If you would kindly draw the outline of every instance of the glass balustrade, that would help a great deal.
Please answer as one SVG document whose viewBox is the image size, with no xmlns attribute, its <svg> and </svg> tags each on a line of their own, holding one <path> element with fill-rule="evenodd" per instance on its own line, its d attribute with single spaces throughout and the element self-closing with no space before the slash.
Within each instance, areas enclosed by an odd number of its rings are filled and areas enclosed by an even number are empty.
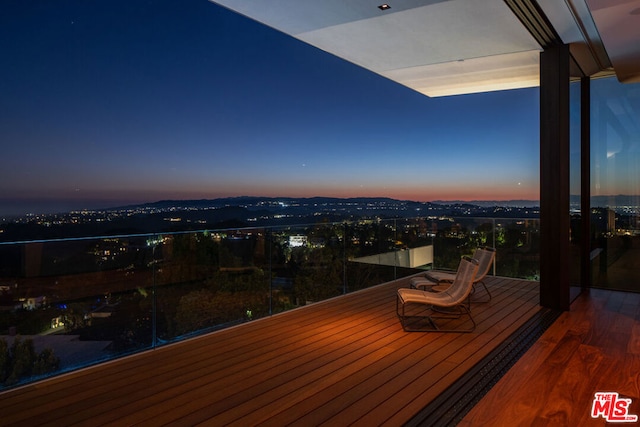
<svg viewBox="0 0 640 427">
<path fill-rule="evenodd" d="M 491 274 L 537 280 L 539 224 L 537 219 L 423 217 L 418 218 L 311 224 L 280 227 L 248 228 L 0 243 L 0 390 L 230 326 L 247 322 L 431 269 L 455 269 L 461 255 L 471 255 L 477 246 L 497 247 L 496 263 Z"/>
</svg>

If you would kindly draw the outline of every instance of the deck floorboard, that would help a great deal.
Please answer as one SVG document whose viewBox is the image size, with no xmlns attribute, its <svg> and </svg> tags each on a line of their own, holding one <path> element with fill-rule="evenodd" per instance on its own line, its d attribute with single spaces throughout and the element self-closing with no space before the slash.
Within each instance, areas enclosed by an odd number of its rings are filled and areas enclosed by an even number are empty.
<svg viewBox="0 0 640 427">
<path fill-rule="evenodd" d="M 406 422 L 540 310 L 537 282 L 493 277 L 486 281 L 493 296 L 489 303 L 472 303 L 472 312 L 478 328 L 472 333 L 404 332 L 395 313 L 396 290 L 407 285 L 407 278 L 226 329 L 4 392 L 0 396 L 1 423 L 29 425 L 243 425 L 349 425 L 399 425 Z M 592 341 L 606 341 L 605 337 L 594 335 Z"/>
</svg>

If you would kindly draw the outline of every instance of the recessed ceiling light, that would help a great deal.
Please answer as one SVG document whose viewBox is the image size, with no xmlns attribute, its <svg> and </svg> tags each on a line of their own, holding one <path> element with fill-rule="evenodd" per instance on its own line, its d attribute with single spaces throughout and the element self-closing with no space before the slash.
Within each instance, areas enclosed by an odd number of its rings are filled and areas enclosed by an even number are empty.
<svg viewBox="0 0 640 427">
<path fill-rule="evenodd" d="M 379 9 L 385 11 L 383 10 L 387 10 L 391 8 L 390 5 L 386 4 L 381 4 L 383 5 L 378 6 Z"/>
</svg>

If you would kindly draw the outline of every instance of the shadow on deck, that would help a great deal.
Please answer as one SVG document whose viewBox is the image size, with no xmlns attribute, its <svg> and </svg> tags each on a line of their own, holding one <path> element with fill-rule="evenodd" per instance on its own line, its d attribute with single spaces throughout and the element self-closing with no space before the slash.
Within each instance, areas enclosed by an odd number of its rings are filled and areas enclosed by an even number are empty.
<svg viewBox="0 0 640 427">
<path fill-rule="evenodd" d="M 478 328 L 472 333 L 404 332 L 395 313 L 396 288 L 408 285 L 406 278 L 266 318 L 15 389 L 0 394 L 0 411 L 3 425 L 161 425 L 168 424 L 249 425 L 324 424 L 399 425 L 427 419 L 452 395 L 451 389 L 471 387 L 460 383 L 470 375 L 487 375 L 477 370 L 483 362 L 506 351 L 504 345 L 522 326 L 540 314 L 538 282 L 492 277 L 486 281 L 494 297 L 489 304 L 472 304 L 472 312 Z"/>
</svg>

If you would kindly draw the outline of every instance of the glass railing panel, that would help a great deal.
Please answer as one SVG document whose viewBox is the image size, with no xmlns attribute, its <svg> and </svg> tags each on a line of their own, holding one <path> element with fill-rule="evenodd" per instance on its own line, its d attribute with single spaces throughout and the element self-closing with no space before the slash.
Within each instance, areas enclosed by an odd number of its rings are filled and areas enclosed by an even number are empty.
<svg viewBox="0 0 640 427">
<path fill-rule="evenodd" d="M 382 220 L 364 219 L 345 224 L 346 242 L 345 252 L 346 256 L 346 271 L 347 291 L 351 292 L 389 281 L 393 280 L 398 277 L 400 265 L 397 220 Z"/>
<path fill-rule="evenodd" d="M 70 370 L 144 349 L 152 346 L 153 311 L 152 290 L 154 262 L 152 250 L 147 245 L 148 237 L 109 237 L 99 238 L 23 243 L 0 245 L 0 283 L 2 290 L 0 321 L 0 357 L 5 360 L 0 369 L 0 386 L 12 386 L 36 377 Z"/>
<path fill-rule="evenodd" d="M 404 277 L 424 270 L 433 269 L 434 263 L 434 239 L 436 235 L 433 228 L 433 222 L 434 218 L 404 218 L 395 220 L 396 228 L 396 241 L 395 245 L 397 265 L 396 278 Z"/>
<path fill-rule="evenodd" d="M 486 246 L 496 248 L 496 260 L 489 274 L 510 277 L 538 280 L 539 274 L 539 220 L 535 218 L 524 219 L 514 218 L 443 217 L 430 219 L 430 232 L 433 237 L 433 268 L 441 270 L 456 270 L 461 256 L 472 256 L 476 248 Z"/>
<path fill-rule="evenodd" d="M 435 233 L 433 227 L 433 222 L 434 218 L 404 218 L 396 220 L 396 249 L 407 252 L 404 262 L 410 269 L 426 269 L 431 268 L 434 261 L 433 248 Z"/>
<path fill-rule="evenodd" d="M 269 315 L 269 272 L 267 254 L 266 234 L 264 229 L 226 230 L 165 234 L 155 243 L 156 267 L 155 278 L 157 339 L 160 344 L 240 323 Z"/>
<path fill-rule="evenodd" d="M 433 218 L 431 222 L 432 226 L 431 228 L 434 236 L 434 261 L 433 268 L 440 270 L 455 270 L 458 266 L 461 256 L 472 256 L 476 248 L 486 246 L 495 247 L 495 226 L 492 218 L 478 218 L 450 217 L 442 216 L 437 218 Z"/>
<path fill-rule="evenodd" d="M 479 246 L 497 247 L 496 263 L 491 273 L 502 276 L 537 279 L 539 268 L 539 219 L 519 219 L 423 217 L 419 218 L 323 223 L 281 227 L 233 229 L 0 244 L 0 356 L 22 351 L 33 354 L 30 371 L 19 375 L 6 368 L 0 372 L 0 385 L 6 387 L 33 380 L 34 375 L 50 375 L 270 315 L 411 275 L 433 268 L 455 270 L 461 256 L 470 255 Z M 22 350 L 11 350 L 17 336 Z"/>
<path fill-rule="evenodd" d="M 291 307 L 309 304 L 337 296 L 345 293 L 344 274 L 344 228 L 342 224 L 328 223 L 302 225 L 273 229 L 272 250 L 272 263 L 273 280 L 282 285 L 274 287 L 274 291 L 282 296 L 279 301 L 274 300 L 277 309 L 285 309 L 284 303 L 288 303 Z"/>
<path fill-rule="evenodd" d="M 540 236 L 540 220 L 536 219 L 499 218 L 495 220 L 495 246 L 497 250 L 496 259 L 495 274 L 499 276 L 518 278 L 533 280 L 539 280 L 540 264 L 539 248 Z"/>
<path fill-rule="evenodd" d="M 349 266 L 366 264 L 375 265 L 386 274 L 376 276 L 380 283 L 409 275 L 425 269 L 456 270 L 461 256 L 472 256 L 476 248 L 485 246 L 497 248 L 496 261 L 489 274 L 538 280 L 539 274 L 539 220 L 535 218 L 485 218 L 440 216 L 365 222 L 349 225 L 349 232 L 354 243 L 348 247 L 358 249 L 348 252 Z M 363 249 L 362 240 L 369 242 Z"/>
</svg>

